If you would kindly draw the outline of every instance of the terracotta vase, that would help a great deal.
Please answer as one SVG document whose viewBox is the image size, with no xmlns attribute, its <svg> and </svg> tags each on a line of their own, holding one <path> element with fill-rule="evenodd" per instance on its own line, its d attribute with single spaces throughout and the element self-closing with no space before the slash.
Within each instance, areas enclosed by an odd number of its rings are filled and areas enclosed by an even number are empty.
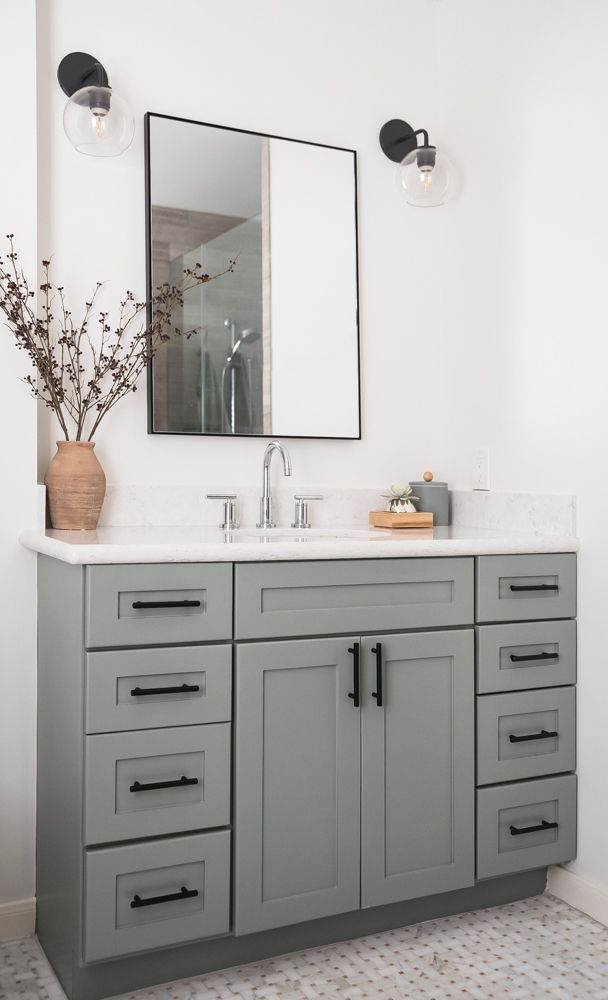
<svg viewBox="0 0 608 1000">
<path fill-rule="evenodd" d="M 51 460 L 45 477 L 51 524 L 54 529 L 81 530 L 94 530 L 97 526 L 105 494 L 106 481 L 104 472 L 93 450 L 95 446 L 93 442 L 71 441 L 57 441 L 57 452 Z"/>
</svg>

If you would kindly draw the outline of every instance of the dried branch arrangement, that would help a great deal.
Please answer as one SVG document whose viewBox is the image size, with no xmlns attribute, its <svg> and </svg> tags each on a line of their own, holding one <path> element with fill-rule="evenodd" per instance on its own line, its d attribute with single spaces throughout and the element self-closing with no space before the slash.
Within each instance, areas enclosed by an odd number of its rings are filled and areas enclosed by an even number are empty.
<svg viewBox="0 0 608 1000">
<path fill-rule="evenodd" d="M 119 305 L 118 322 L 112 326 L 108 312 L 96 307 L 102 283 L 97 283 L 90 301 L 86 302 L 82 319 L 75 321 L 67 305 L 63 286 L 53 284 L 50 279 L 51 261 L 42 261 L 44 283 L 40 285 L 38 312 L 34 311 L 35 293 L 30 287 L 19 264 L 13 236 L 8 234 L 9 252 L 0 258 L 0 309 L 19 349 L 25 351 L 38 374 L 28 374 L 23 378 L 33 394 L 55 413 L 66 440 L 91 440 L 104 417 L 124 396 L 137 390 L 138 379 L 161 345 L 174 337 L 192 337 L 198 330 L 183 330 L 174 323 L 175 310 L 182 308 L 186 292 L 233 271 L 236 263 L 232 260 L 224 271 L 213 275 L 206 274 L 199 263 L 185 270 L 180 285 L 161 284 L 149 301 L 137 301 L 129 290 Z M 150 306 L 151 322 L 145 323 L 146 312 Z"/>
</svg>

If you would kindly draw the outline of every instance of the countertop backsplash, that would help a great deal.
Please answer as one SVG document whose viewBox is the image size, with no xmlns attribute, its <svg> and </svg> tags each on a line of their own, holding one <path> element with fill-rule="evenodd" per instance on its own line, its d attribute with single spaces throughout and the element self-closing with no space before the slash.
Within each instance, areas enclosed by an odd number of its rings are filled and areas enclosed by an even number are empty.
<svg viewBox="0 0 608 1000">
<path fill-rule="evenodd" d="M 109 485 L 100 520 L 100 527 L 151 526 L 218 526 L 223 512 L 221 501 L 205 500 L 205 494 L 229 491 L 238 495 L 238 522 L 242 527 L 254 526 L 258 520 L 260 487 L 230 486 L 223 482 L 214 482 L 199 486 Z M 576 497 L 571 495 L 455 490 L 450 492 L 451 522 L 457 526 L 553 535 L 576 535 Z M 272 487 L 276 525 L 287 527 L 293 522 L 295 493 L 324 495 L 325 500 L 310 502 L 309 519 L 314 528 L 334 528 L 338 527 L 367 528 L 369 511 L 383 508 L 382 494 L 386 492 L 386 486 L 371 488 L 325 488 L 319 485 L 304 487 L 300 485 L 286 488 L 281 484 Z M 38 509 L 39 517 L 38 528 L 44 528 L 45 488 L 40 486 Z"/>
</svg>

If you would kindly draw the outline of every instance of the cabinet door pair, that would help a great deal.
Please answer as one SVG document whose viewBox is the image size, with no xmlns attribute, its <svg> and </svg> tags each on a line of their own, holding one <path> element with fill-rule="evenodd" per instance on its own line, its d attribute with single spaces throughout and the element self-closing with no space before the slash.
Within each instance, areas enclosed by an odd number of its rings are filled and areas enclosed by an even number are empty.
<svg viewBox="0 0 608 1000">
<path fill-rule="evenodd" d="M 235 931 L 238 935 L 472 885 L 474 880 L 474 658 L 472 630 L 267 642 L 239 645 L 236 658 L 235 885 Z M 356 659 L 359 663 L 359 699 L 356 698 Z"/>
</svg>

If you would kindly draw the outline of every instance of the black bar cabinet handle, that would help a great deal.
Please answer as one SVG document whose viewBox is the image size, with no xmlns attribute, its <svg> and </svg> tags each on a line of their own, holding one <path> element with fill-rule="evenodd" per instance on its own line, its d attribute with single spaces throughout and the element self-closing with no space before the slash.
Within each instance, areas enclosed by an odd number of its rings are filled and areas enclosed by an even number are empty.
<svg viewBox="0 0 608 1000">
<path fill-rule="evenodd" d="M 372 691 L 372 697 L 376 699 L 378 708 L 383 706 L 383 670 L 382 649 L 382 645 L 379 641 L 376 645 L 371 648 L 371 652 L 376 655 L 376 691 Z"/>
<path fill-rule="evenodd" d="M 348 693 L 348 697 L 353 699 L 354 707 L 360 707 L 360 644 L 356 641 L 352 647 L 348 647 L 348 652 L 353 655 L 353 691 Z"/>
<path fill-rule="evenodd" d="M 155 695 L 170 694 L 193 693 L 200 691 L 200 685 L 190 685 L 184 684 L 177 686 L 173 686 L 150 688 L 141 688 L 137 686 L 130 691 L 131 696 L 136 697 Z"/>
<path fill-rule="evenodd" d="M 558 591 L 560 587 L 556 584 L 547 584 L 525 585 L 512 585 L 510 587 L 511 591 L 516 592 L 541 591 Z"/>
<path fill-rule="evenodd" d="M 183 775 L 181 778 L 172 780 L 147 783 L 142 783 L 135 781 L 130 787 L 130 792 L 141 792 L 151 790 L 197 785 L 199 782 L 199 778 L 189 778 Z"/>
<path fill-rule="evenodd" d="M 550 659 L 555 659 L 559 658 L 559 652 L 551 653 L 544 651 L 537 654 L 523 655 L 511 654 L 510 657 L 511 662 L 523 662 L 542 661 Z"/>
<path fill-rule="evenodd" d="M 184 885 L 179 892 L 154 897 L 142 898 L 136 894 L 130 904 L 131 908 L 139 908 L 152 905 L 160 904 L 166 902 L 184 900 L 197 897 L 199 893 L 196 889 L 188 890 Z"/>
<path fill-rule="evenodd" d="M 133 602 L 132 607 L 137 610 L 142 609 L 154 609 L 177 608 L 181 608 L 200 607 L 201 603 L 200 600 L 193 600 L 183 599 L 185 600 L 171 601 L 137 601 Z"/>
<path fill-rule="evenodd" d="M 540 824 L 522 828 L 519 828 L 512 825 L 510 827 L 510 834 L 513 836 L 523 835 L 535 832 L 538 832 L 551 829 L 557 829 L 559 825 L 558 822 L 550 822 L 543 820 Z"/>
<path fill-rule="evenodd" d="M 537 733 L 528 735 L 518 736 L 511 734 L 509 736 L 509 741 L 512 743 L 517 743 L 549 739 L 558 737 L 558 731 L 545 731 L 544 729 Z"/>
</svg>

